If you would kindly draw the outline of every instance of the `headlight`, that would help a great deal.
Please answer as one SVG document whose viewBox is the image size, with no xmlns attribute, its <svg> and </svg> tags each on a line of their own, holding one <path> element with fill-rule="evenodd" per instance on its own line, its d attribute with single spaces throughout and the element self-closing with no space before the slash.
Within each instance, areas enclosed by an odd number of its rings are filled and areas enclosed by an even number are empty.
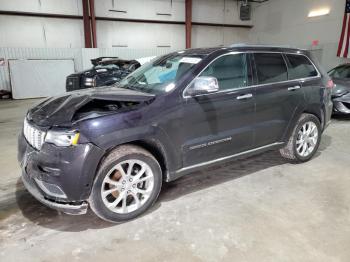
<svg viewBox="0 0 350 262">
<path fill-rule="evenodd" d="M 77 145 L 79 139 L 79 135 L 81 135 L 77 132 L 72 132 L 54 131 L 48 131 L 45 138 L 45 142 L 52 143 L 56 145 L 56 146 L 67 147 L 73 145 Z"/>
<path fill-rule="evenodd" d="M 95 78 L 85 78 L 84 83 L 85 86 L 89 86 L 94 87 L 95 85 Z"/>
</svg>

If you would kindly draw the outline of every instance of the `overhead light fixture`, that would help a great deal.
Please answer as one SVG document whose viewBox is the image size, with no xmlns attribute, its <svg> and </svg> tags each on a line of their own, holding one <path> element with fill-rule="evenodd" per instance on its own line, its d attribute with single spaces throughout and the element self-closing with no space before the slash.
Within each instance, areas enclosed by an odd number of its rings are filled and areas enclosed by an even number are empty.
<svg viewBox="0 0 350 262">
<path fill-rule="evenodd" d="M 308 17 L 315 17 L 327 15 L 330 13 L 330 8 L 321 8 L 319 9 L 311 10 L 308 15 Z"/>
</svg>

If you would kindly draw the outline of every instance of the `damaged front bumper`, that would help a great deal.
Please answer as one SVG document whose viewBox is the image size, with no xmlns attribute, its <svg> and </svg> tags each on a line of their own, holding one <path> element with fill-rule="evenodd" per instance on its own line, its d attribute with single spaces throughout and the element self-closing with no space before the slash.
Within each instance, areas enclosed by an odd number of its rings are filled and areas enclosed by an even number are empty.
<svg viewBox="0 0 350 262">
<path fill-rule="evenodd" d="M 23 172 L 22 175 L 22 181 L 25 187 L 32 196 L 40 202 L 45 205 L 51 208 L 68 214 L 75 215 L 85 214 L 87 212 L 88 206 L 87 202 L 83 202 L 79 204 L 73 204 L 56 202 L 53 200 L 48 199 L 38 190 L 37 186 L 33 180 L 34 179 L 31 179 L 27 173 Z"/>
<path fill-rule="evenodd" d="M 350 93 L 347 94 L 340 97 L 334 98 L 333 99 L 333 114 L 350 114 Z"/>
<path fill-rule="evenodd" d="M 18 139 L 18 161 L 20 162 L 22 170 L 22 180 L 25 187 L 38 201 L 51 208 L 70 214 L 82 214 L 86 213 L 88 206 L 87 200 L 90 194 L 97 167 L 100 160 L 103 155 L 104 151 L 92 144 L 82 144 L 72 147 L 58 147 L 52 144 L 45 143 L 42 147 L 40 151 L 35 149 L 28 144 L 22 133 Z"/>
</svg>

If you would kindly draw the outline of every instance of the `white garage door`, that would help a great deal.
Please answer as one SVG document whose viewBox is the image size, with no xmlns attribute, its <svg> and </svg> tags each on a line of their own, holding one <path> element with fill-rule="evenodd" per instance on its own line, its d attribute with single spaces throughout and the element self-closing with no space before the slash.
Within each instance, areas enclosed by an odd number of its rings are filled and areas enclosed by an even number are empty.
<svg viewBox="0 0 350 262">
<path fill-rule="evenodd" d="M 73 60 L 10 60 L 9 63 L 11 84 L 12 88 L 12 94 L 14 99 L 35 98 L 53 96 L 61 94 L 65 92 L 65 82 L 68 75 L 74 72 L 74 64 Z"/>
</svg>

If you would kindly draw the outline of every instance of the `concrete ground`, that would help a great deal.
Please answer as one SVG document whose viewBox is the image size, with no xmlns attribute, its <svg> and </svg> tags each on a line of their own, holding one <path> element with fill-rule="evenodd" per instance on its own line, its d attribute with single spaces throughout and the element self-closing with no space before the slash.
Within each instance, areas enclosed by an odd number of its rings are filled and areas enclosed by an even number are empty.
<svg viewBox="0 0 350 262">
<path fill-rule="evenodd" d="M 37 101 L 28 100 L 0 103 L 0 261 L 103 261 L 120 261 L 124 260 L 135 261 L 295 261 L 350 261 L 350 120 L 340 119 L 334 120 L 323 136 L 319 152 L 311 162 L 297 165 L 291 164 L 280 158 L 278 152 L 271 152 L 244 160 L 233 162 L 191 174 L 165 186 L 155 206 L 143 216 L 133 221 L 118 225 L 111 224 L 100 220 L 91 213 L 83 216 L 70 216 L 56 212 L 40 204 L 25 191 L 20 180 L 20 170 L 16 158 L 16 136 L 20 129 L 26 109 Z"/>
</svg>

